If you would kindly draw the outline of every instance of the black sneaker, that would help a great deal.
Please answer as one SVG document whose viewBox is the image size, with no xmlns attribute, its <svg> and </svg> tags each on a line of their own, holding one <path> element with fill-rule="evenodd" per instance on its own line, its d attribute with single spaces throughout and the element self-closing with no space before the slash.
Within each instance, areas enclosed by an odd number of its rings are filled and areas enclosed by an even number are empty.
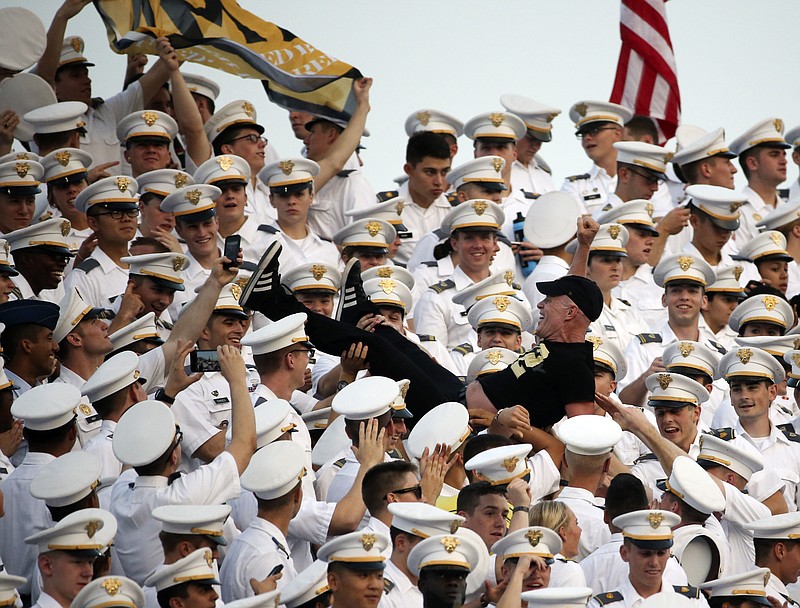
<svg viewBox="0 0 800 608">
<path fill-rule="evenodd" d="M 278 241 L 274 241 L 268 247 L 260 259 L 256 269 L 242 290 L 238 303 L 247 309 L 260 311 L 269 300 L 282 293 L 280 284 L 279 263 L 279 257 L 282 247 Z"/>
<path fill-rule="evenodd" d="M 342 288 L 340 297 L 334 317 L 336 320 L 355 325 L 362 316 L 370 313 L 377 314 L 377 310 L 364 291 L 361 276 L 361 265 L 359 259 L 351 258 L 346 265 L 343 274 Z"/>
</svg>

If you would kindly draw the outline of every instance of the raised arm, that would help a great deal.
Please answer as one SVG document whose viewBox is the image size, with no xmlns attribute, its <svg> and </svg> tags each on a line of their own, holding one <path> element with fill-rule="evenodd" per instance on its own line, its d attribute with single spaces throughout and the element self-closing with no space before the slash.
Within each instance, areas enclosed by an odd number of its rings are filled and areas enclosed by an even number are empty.
<svg viewBox="0 0 800 608">
<path fill-rule="evenodd" d="M 586 277 L 589 252 L 590 246 L 599 229 L 599 224 L 588 214 L 579 217 L 577 221 L 577 236 L 578 246 L 567 274 Z"/>
<path fill-rule="evenodd" d="M 243 473 L 256 449 L 256 437 L 254 409 L 249 394 L 246 382 L 246 370 L 243 357 L 237 348 L 227 345 L 217 347 L 222 375 L 230 385 L 231 399 L 231 441 L 226 449 L 236 461 L 239 474 Z"/>
<path fill-rule="evenodd" d="M 37 65 L 37 74 L 53 87 L 55 86 L 55 75 L 58 68 L 59 60 L 68 21 L 73 17 L 80 13 L 83 8 L 91 2 L 91 0 L 66 0 L 56 12 L 47 33 L 46 46 L 45 50 Z"/>
</svg>

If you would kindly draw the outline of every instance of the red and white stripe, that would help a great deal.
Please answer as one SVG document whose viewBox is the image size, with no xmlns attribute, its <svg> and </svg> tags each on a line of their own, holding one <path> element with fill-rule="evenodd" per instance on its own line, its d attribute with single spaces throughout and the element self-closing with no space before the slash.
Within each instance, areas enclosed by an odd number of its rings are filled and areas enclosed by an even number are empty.
<svg viewBox="0 0 800 608">
<path fill-rule="evenodd" d="M 636 114 L 649 116 L 655 120 L 664 140 L 673 136 L 680 119 L 681 102 L 674 54 L 668 28 L 665 6 L 665 0 L 621 0 L 621 11 L 620 30 L 622 43 L 615 81 L 610 101 L 633 109 Z"/>
</svg>

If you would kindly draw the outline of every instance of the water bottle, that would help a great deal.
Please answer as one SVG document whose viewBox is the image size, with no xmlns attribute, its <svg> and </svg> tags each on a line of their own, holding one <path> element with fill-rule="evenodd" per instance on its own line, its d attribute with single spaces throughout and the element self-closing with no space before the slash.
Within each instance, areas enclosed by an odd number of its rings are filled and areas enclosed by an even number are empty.
<svg viewBox="0 0 800 608">
<path fill-rule="evenodd" d="M 524 233 L 524 229 L 525 217 L 518 211 L 513 223 L 514 240 L 521 243 L 525 240 Z M 523 276 L 528 277 L 535 267 L 538 262 L 532 261 L 527 261 L 522 259 L 522 254 L 518 252 L 520 266 Z"/>
</svg>

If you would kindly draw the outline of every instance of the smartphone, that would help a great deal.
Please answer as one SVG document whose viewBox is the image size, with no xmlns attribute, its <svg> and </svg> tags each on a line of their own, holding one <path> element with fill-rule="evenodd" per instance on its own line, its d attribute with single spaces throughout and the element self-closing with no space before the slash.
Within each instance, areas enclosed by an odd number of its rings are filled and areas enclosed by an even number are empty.
<svg viewBox="0 0 800 608">
<path fill-rule="evenodd" d="M 217 350 L 195 350 L 190 353 L 190 368 L 192 372 L 216 372 L 221 371 Z"/>
<path fill-rule="evenodd" d="M 283 570 L 284 566 L 283 564 L 278 564 L 269 572 L 268 577 L 273 576 L 279 573 Z"/>
<path fill-rule="evenodd" d="M 236 261 L 238 256 L 241 245 L 241 237 L 237 234 L 229 236 L 225 238 L 223 256 L 227 257 L 232 262 L 228 263 L 224 263 L 223 266 L 226 270 L 235 267 L 239 267 Z"/>
</svg>

